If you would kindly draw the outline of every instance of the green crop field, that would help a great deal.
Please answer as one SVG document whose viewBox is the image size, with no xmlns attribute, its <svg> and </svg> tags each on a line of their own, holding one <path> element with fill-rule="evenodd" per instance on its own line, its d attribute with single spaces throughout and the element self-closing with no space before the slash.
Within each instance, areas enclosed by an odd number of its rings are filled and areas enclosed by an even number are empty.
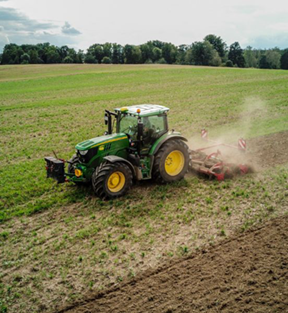
<svg viewBox="0 0 288 313">
<path fill-rule="evenodd" d="M 78 187 L 67 184 L 57 185 L 54 181 L 46 179 L 44 157 L 52 154 L 52 149 L 61 157 L 70 159 L 78 142 L 103 134 L 105 130 L 103 115 L 104 109 L 144 103 L 160 104 L 170 108 L 169 119 L 170 129 L 179 130 L 188 138 L 192 149 L 201 128 L 206 127 L 214 138 L 220 137 L 232 142 L 241 136 L 249 139 L 288 130 L 288 71 L 180 66 L 148 65 L 31 65 L 25 66 L 0 66 L 0 174 L 1 178 L 0 213 L 0 311 L 17 312 L 50 311 L 77 300 L 90 291 L 100 290 L 134 276 L 148 268 L 155 267 L 172 258 L 179 258 L 206 244 L 212 244 L 235 231 L 244 230 L 254 224 L 267 218 L 287 213 L 288 163 L 264 171 L 220 183 L 203 179 L 189 173 L 183 182 L 162 186 L 149 182 L 138 182 L 125 197 L 112 201 L 102 201 L 95 197 L 90 187 Z"/>
</svg>

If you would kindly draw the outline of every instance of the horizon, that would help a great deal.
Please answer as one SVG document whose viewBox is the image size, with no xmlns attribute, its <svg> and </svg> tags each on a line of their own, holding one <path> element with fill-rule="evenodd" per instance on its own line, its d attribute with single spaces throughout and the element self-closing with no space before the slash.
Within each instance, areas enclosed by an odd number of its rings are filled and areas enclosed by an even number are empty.
<svg viewBox="0 0 288 313">
<path fill-rule="evenodd" d="M 287 21 L 288 5 L 282 0 L 276 0 L 272 3 L 262 3 L 258 0 L 246 1 L 216 1 L 208 0 L 205 4 L 199 3 L 194 4 L 187 0 L 183 0 L 177 4 L 170 0 L 166 1 L 160 0 L 156 1 L 148 0 L 140 10 L 132 0 L 125 0 L 115 3 L 111 0 L 104 3 L 96 1 L 87 0 L 80 6 L 72 6 L 70 1 L 66 0 L 60 1 L 52 0 L 48 3 L 44 3 L 34 0 L 0 0 L 0 51 L 4 49 L 5 44 L 14 43 L 18 45 L 25 44 L 34 44 L 48 42 L 52 45 L 61 46 L 66 45 L 75 49 L 87 50 L 91 44 L 108 42 L 122 44 L 139 45 L 152 40 L 159 40 L 165 42 L 170 42 L 177 46 L 183 44 L 190 45 L 194 42 L 203 40 L 206 35 L 213 34 L 222 38 L 228 46 L 237 41 L 244 48 L 251 46 L 256 49 L 287 48 L 288 36 L 288 25 Z"/>
</svg>

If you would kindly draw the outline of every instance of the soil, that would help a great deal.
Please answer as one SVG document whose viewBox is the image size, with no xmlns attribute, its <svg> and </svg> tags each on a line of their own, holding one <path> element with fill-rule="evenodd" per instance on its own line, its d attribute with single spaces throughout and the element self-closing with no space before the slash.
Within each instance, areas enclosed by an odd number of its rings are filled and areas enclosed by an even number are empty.
<svg viewBox="0 0 288 313">
<path fill-rule="evenodd" d="M 280 132 L 272 134 L 268 136 L 262 136 L 247 140 L 247 156 L 253 160 L 253 164 L 256 168 L 260 169 L 264 169 L 272 166 L 284 164 L 288 162 L 288 131 L 283 131 L 285 132 Z"/>
<path fill-rule="evenodd" d="M 179 312 L 288 312 L 288 216 L 275 219 L 257 229 L 252 229 L 242 235 L 235 236 L 211 248 L 203 250 L 177 263 L 146 274 L 118 288 L 111 289 L 98 294 L 82 303 L 61 311 L 64 312 Z"/>
</svg>

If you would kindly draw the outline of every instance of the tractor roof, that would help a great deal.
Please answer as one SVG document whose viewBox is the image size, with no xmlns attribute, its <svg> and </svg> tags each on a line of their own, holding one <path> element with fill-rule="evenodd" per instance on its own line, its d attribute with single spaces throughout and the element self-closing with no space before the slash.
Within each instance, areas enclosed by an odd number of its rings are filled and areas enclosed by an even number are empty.
<svg viewBox="0 0 288 313">
<path fill-rule="evenodd" d="M 121 112 L 126 113 L 137 116 L 139 115 L 140 117 L 156 115 L 170 111 L 169 110 L 169 108 L 160 105 L 148 104 L 141 104 L 139 105 L 129 106 L 127 107 L 117 108 L 116 107 L 115 112 Z M 140 113 L 137 113 L 138 108 L 140 111 Z"/>
</svg>

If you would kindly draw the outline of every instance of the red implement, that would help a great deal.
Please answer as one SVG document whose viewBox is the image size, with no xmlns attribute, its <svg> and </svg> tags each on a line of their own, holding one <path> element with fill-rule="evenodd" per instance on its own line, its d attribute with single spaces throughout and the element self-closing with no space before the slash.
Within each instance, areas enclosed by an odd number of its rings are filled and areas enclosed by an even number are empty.
<svg viewBox="0 0 288 313">
<path fill-rule="evenodd" d="M 195 171 L 209 176 L 210 179 L 214 177 L 219 181 L 221 181 L 228 177 L 232 177 L 236 174 L 246 174 L 249 170 L 249 166 L 240 162 L 241 163 L 232 163 L 225 161 L 220 150 L 218 150 L 222 147 L 238 150 L 240 152 L 246 152 L 246 141 L 242 138 L 238 140 L 238 146 L 231 145 L 222 143 L 218 143 L 214 141 L 208 139 L 208 134 L 207 130 L 203 129 L 201 131 L 201 136 L 205 141 L 214 143 L 213 145 L 206 147 L 194 150 L 190 150 L 191 161 L 190 162 L 190 168 Z M 216 147 L 220 148 L 215 152 L 208 154 L 205 153 L 204 150 L 208 150 Z M 243 159 L 243 155 L 240 155 L 240 159 Z"/>
</svg>

